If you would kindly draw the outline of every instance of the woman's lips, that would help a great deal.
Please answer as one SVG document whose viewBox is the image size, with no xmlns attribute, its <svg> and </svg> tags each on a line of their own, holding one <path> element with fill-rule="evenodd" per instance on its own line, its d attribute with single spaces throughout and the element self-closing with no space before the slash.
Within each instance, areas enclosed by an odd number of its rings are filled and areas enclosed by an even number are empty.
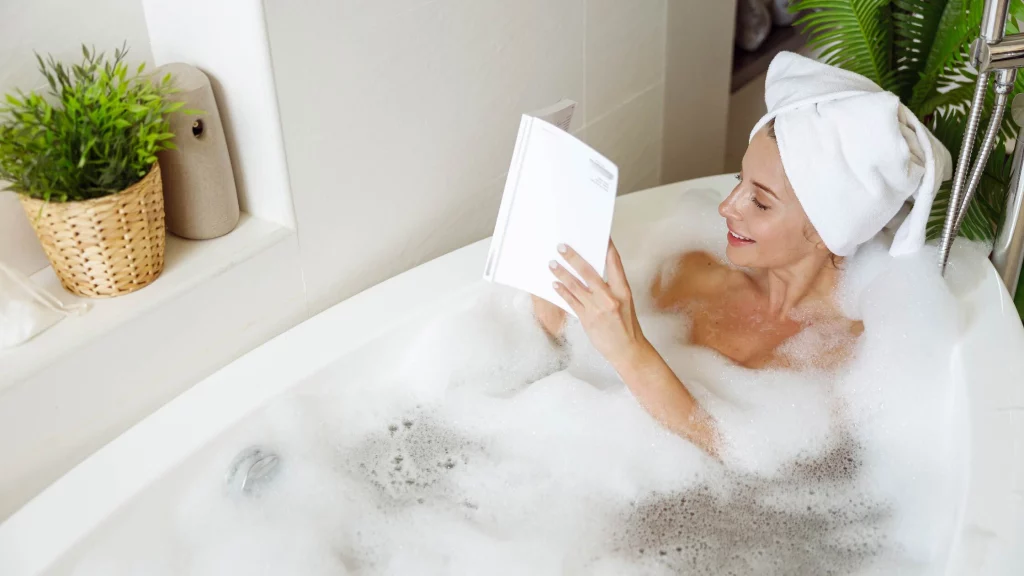
<svg viewBox="0 0 1024 576">
<path fill-rule="evenodd" d="M 728 241 L 730 245 L 735 246 L 744 246 L 749 245 L 755 243 L 755 241 L 749 238 L 740 235 L 734 232 L 730 229 L 728 232 Z"/>
</svg>

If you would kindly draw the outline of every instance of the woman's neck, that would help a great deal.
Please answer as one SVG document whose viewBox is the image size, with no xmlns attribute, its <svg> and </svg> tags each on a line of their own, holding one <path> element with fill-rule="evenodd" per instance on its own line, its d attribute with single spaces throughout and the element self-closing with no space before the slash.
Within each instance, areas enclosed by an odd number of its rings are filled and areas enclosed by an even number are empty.
<svg viewBox="0 0 1024 576">
<path fill-rule="evenodd" d="M 824 302 L 832 304 L 832 300 L 839 277 L 839 269 L 830 262 L 830 255 L 826 253 L 822 254 L 814 253 L 788 266 L 763 270 L 756 280 L 767 297 L 770 313 L 779 318 L 785 318 L 794 310 L 803 304 Z"/>
</svg>

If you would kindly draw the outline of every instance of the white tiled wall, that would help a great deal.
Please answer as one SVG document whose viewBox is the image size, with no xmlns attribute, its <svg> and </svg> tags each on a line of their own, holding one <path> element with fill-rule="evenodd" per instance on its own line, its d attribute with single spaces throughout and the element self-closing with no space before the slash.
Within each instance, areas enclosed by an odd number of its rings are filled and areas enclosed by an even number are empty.
<svg viewBox="0 0 1024 576">
<path fill-rule="evenodd" d="M 38 71 L 33 50 L 45 57 L 48 53 L 66 62 L 76 62 L 80 58 L 82 42 L 108 54 L 127 41 L 130 51 L 130 61 L 150 61 L 150 49 L 140 0 L 2 0 L 0 4 L 0 96 L 18 89 L 29 91 L 45 85 L 45 81 Z M 13 192 L 0 192 L 0 260 L 26 273 L 38 271 L 48 264 Z"/>
<path fill-rule="evenodd" d="M 668 5 L 667 26 L 665 110 L 663 148 L 663 181 L 671 182 L 722 173 L 725 144 L 725 130 L 728 111 L 728 95 L 731 76 L 736 1 L 728 0 L 670 0 Z"/>
<path fill-rule="evenodd" d="M 580 103 L 575 132 L 619 164 L 623 193 L 661 183 L 665 116 L 666 42 L 669 4 L 689 6 L 689 20 L 680 22 L 673 33 L 684 34 L 707 28 L 719 30 L 723 45 L 704 54 L 681 54 L 676 60 L 698 59 L 727 70 L 731 55 L 732 9 L 712 8 L 705 0 L 265 0 L 267 20 L 309 303 L 315 312 L 414 265 L 491 234 L 520 115 L 569 97 Z M 718 89 L 693 76 L 691 91 Z M 722 83 L 720 128 L 724 132 L 726 84 Z"/>
<path fill-rule="evenodd" d="M 740 172 L 742 165 L 742 160 L 747 148 L 750 132 L 767 110 L 765 102 L 765 87 L 766 73 L 754 79 L 731 95 L 728 119 L 725 164 L 725 170 L 731 172 Z"/>
<path fill-rule="evenodd" d="M 586 40 L 585 45 L 587 122 L 597 122 L 636 97 L 662 84 L 665 77 L 665 48 L 667 13 L 666 0 L 587 0 L 586 5 Z"/>
<path fill-rule="evenodd" d="M 641 93 L 634 95 L 621 105 L 581 130 L 578 136 L 596 149 L 600 150 L 622 168 L 620 175 L 620 191 L 626 193 L 651 187 L 661 183 L 661 168 L 663 131 L 664 85 L 659 83 Z"/>
</svg>

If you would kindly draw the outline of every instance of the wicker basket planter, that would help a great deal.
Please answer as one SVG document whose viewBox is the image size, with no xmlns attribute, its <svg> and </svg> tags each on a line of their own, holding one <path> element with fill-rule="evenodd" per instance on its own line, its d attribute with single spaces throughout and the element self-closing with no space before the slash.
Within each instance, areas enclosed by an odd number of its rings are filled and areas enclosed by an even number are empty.
<svg viewBox="0 0 1024 576">
<path fill-rule="evenodd" d="M 19 195 L 23 207 L 53 268 L 65 289 L 76 295 L 93 298 L 104 298 L 128 294 L 148 285 L 160 275 L 164 267 L 165 233 L 164 200 L 159 164 L 154 164 L 150 172 L 140 181 L 119 193 L 100 198 L 80 202 L 52 203 Z"/>
</svg>

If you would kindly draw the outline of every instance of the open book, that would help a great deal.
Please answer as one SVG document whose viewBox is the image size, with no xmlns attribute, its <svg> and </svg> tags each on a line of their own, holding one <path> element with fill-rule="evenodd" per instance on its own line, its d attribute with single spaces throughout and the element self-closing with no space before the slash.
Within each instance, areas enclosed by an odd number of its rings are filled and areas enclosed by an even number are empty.
<svg viewBox="0 0 1024 576">
<path fill-rule="evenodd" d="M 519 131 L 484 272 L 485 280 L 521 289 L 558 305 L 572 315 L 572 311 L 553 288 L 554 277 L 547 263 L 554 259 L 573 271 L 556 251 L 561 242 L 572 247 L 603 277 L 617 191 L 618 169 L 615 164 L 564 130 L 538 118 L 524 115 L 521 120 Z"/>
</svg>

